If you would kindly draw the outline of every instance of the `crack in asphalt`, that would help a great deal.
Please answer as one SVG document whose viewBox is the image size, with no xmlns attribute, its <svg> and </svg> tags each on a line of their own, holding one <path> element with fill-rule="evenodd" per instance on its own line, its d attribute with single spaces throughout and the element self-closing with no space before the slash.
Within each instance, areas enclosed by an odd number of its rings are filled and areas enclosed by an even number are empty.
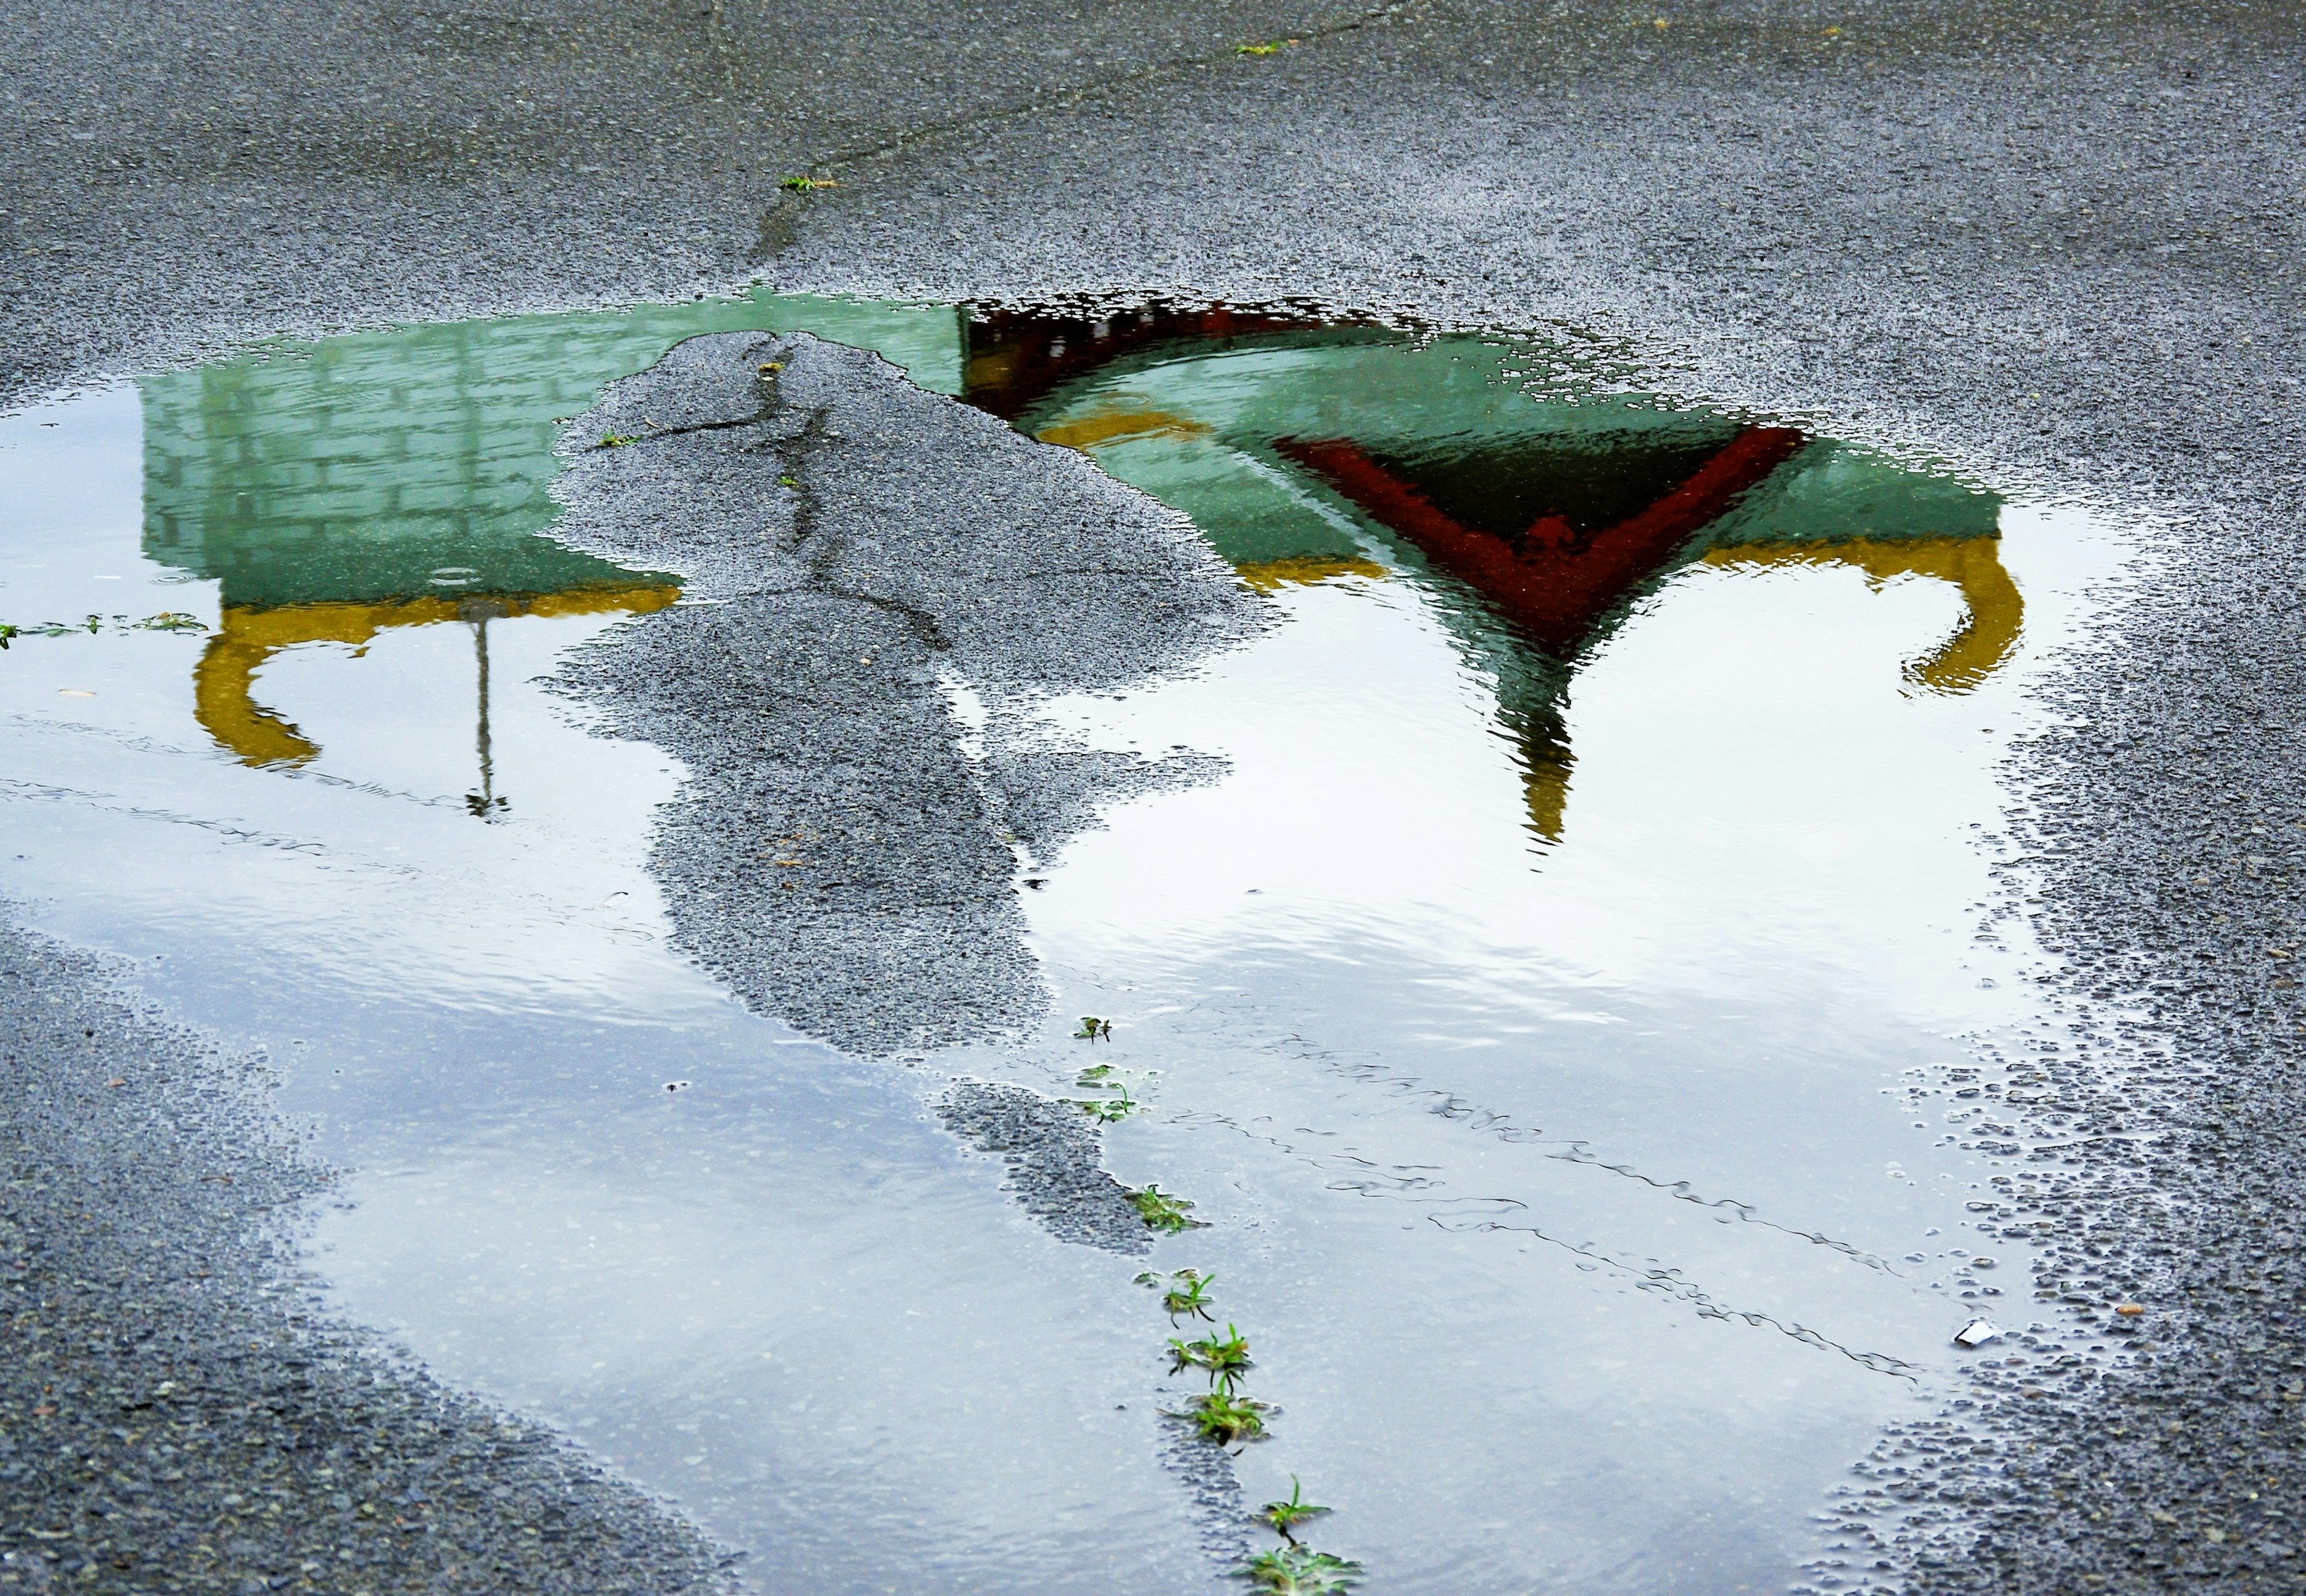
<svg viewBox="0 0 2306 1596">
<path fill-rule="evenodd" d="M 627 431 L 630 416 L 672 417 L 658 448 L 577 452 L 556 489 L 570 509 L 557 535 L 626 565 L 685 572 L 694 599 L 619 628 L 564 673 L 565 687 L 608 707 L 612 723 L 673 752 L 693 773 L 660 826 L 653 856 L 680 943 L 757 1007 L 850 1049 L 873 1054 L 1015 1033 L 1046 1003 L 1012 890 L 1016 860 L 998 834 L 1038 832 L 1044 855 L 1095 817 L 1098 792 L 1141 788 L 1140 760 L 1089 781 L 1048 753 L 1023 749 L 986 764 L 965 756 L 940 679 L 948 671 L 1000 703 L 1086 686 L 1115 687 L 1203 656 L 1264 624 L 1257 603 L 1174 515 L 1104 476 L 1078 455 L 1031 442 L 982 412 L 915 388 L 879 357 L 807 337 L 730 334 L 689 340 L 569 424 L 568 439 Z M 770 883 L 750 867 L 762 839 L 807 834 L 811 864 Z M 1205 769 L 1171 761 L 1166 779 L 1192 779 Z M 776 475 L 790 485 L 770 499 L 761 487 Z"/>
</svg>

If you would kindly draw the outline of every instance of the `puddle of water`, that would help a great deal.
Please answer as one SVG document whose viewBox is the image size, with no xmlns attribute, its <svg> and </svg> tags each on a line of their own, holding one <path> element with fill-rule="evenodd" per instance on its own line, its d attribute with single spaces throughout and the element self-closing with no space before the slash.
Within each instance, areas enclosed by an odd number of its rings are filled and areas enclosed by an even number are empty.
<svg viewBox="0 0 2306 1596">
<path fill-rule="evenodd" d="M 1222 785 L 1127 805 L 1025 899 L 1067 1014 L 1097 1013 L 1117 1026 L 1108 1059 L 1175 1119 L 1122 1144 L 1125 1181 L 1159 1177 L 1222 1217 L 1192 1248 L 1289 1351 L 1290 1464 L 1355 1505 L 1336 1533 L 1407 1589 L 1495 1588 L 1507 1566 L 1577 1590 L 1772 1589 L 1799 1554 L 1799 1528 L 1861 1437 L 1937 1387 L 1950 1335 L 2018 1259 L 1977 1266 L 1962 1215 L 1990 1172 L 1911 1115 L 1908 1091 L 1965 1061 L 1957 1036 L 2008 1019 L 2012 951 L 1973 943 L 1974 905 L 1993 896 L 1974 831 L 1997 811 L 1992 768 L 2037 652 L 2068 630 L 2115 547 L 2076 516 L 2018 506 L 1826 440 L 1631 401 L 1540 405 L 1518 380 L 1530 352 L 1512 340 L 1194 326 L 1149 328 L 1064 329 L 1073 362 L 971 363 L 990 407 L 1182 508 L 1291 619 L 1268 637 L 1157 693 L 1044 706 L 1051 742 L 1156 750 L 1183 743 L 1232 762 Z"/>
<path fill-rule="evenodd" d="M 1536 351 L 1521 340 L 1302 328 L 1220 311 L 1091 321 L 1040 320 L 1030 337 L 1009 317 L 972 321 L 967 397 L 1044 440 L 1088 450 L 1108 473 L 1191 515 L 1218 550 L 1260 589 L 1396 573 L 1421 578 L 1421 599 L 1449 619 L 1470 669 L 1494 680 L 1504 721 L 1522 737 L 1532 826 L 1557 840 L 1573 761 L 1561 730 L 1569 664 L 1649 605 L 1631 603 L 1683 568 L 1835 568 L 1878 587 L 1912 576 L 1943 585 L 1912 602 L 1957 605 L 1955 625 L 1915 624 L 1920 652 L 1901 663 L 1906 684 L 1934 695 L 1968 693 L 2006 662 L 2023 632 L 2024 599 L 2000 561 L 2000 499 L 1833 442 L 1704 412 L 1665 410 L 1643 400 L 1542 405 L 1526 391 Z"/>
<path fill-rule="evenodd" d="M 1999 747 L 2024 723 L 2023 687 L 2122 552 L 2111 533 L 1782 429 L 1625 400 L 1540 403 L 1549 351 L 1533 341 L 1311 325 L 1294 311 L 1074 318 L 766 298 L 371 334 L 101 390 L 0 422 L 0 621 L 70 623 L 0 654 L 10 824 L 0 885 L 54 930 L 146 962 L 149 986 L 189 1019 L 270 1047 L 321 1156 L 356 1171 L 314 1240 L 339 1306 L 392 1329 L 439 1370 L 552 1418 L 743 1547 L 762 1590 L 1170 1591 L 1219 1583 L 1159 1454 L 1158 1314 L 1123 1262 L 1043 1238 L 920 1112 L 917 1076 L 850 1062 L 738 1009 L 665 946 L 646 835 L 681 772 L 649 747 L 594 738 L 534 681 L 590 636 L 678 601 L 678 576 L 611 568 L 545 539 L 556 420 L 691 332 L 799 326 L 868 347 L 1186 511 L 1285 622 L 1187 678 L 1135 696 L 995 707 L 1055 744 L 1224 755 L 1223 781 L 1124 803 L 1021 890 L 1062 1018 L 1021 1046 L 936 1062 L 1067 1092 L 1084 1060 L 1110 1063 L 1149 1108 L 1106 1134 L 1116 1174 L 1190 1195 L 1215 1227 L 1162 1242 L 1157 1263 L 1216 1270 L 1221 1312 L 1251 1336 L 1277 1435 L 1242 1457 L 1252 1502 L 1300 1476 L 1339 1512 L 1320 1535 L 1403 1591 L 1776 1589 L 1811 1545 L 1807 1520 L 1882 1423 L 1934 1401 L 1952 1328 L 2024 1260 L 1973 1267 L 1962 1204 L 1988 1176 L 1909 1097 L 1965 1059 L 1960 1037 L 2015 1018 L 2023 950 L 1976 937 Z M 1080 1013 L 1112 1020 L 1109 1043 L 1072 1037 Z"/>
</svg>

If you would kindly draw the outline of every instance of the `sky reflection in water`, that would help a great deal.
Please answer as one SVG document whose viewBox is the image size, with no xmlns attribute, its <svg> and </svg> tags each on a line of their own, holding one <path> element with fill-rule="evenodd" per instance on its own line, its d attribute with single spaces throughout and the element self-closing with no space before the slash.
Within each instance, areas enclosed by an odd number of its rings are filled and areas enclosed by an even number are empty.
<svg viewBox="0 0 2306 1596">
<path fill-rule="evenodd" d="M 2000 501 L 1840 445 L 1709 414 L 1533 399 L 1542 345 L 1152 312 L 1080 320 L 764 298 L 367 335 L 97 391 L 0 422 L 0 621 L 192 614 L 207 630 L 21 636 L 0 660 L 5 891 L 44 927 L 138 960 L 156 997 L 283 1066 L 283 1106 L 351 1176 L 312 1243 L 338 1307 L 391 1329 L 440 1370 L 557 1420 L 739 1545 L 764 1591 L 1171 1592 L 1222 1585 L 1159 1459 L 1163 1320 L 1126 1262 L 1048 1242 L 919 1105 L 952 1071 L 1071 1089 L 1078 1013 L 1115 1019 L 1095 1057 L 1130 1072 L 1150 1111 L 1107 1133 L 1115 1173 L 1191 1195 L 1214 1227 L 1161 1243 L 1157 1263 L 1216 1270 L 1221 1314 L 1251 1335 L 1277 1432 L 1241 1461 L 1252 1503 L 1295 1472 L 1338 1512 L 1323 1536 L 1401 1592 L 1775 1590 L 1812 1544 L 1807 1519 L 1884 1420 L 1931 1411 L 1951 1328 L 2024 1260 L 1966 1270 L 1962 1204 L 1986 1171 L 1906 1096 L 1963 1058 L 1962 1033 L 2022 1020 L 2022 950 L 1977 937 L 2000 748 L 2027 720 L 2022 691 L 2123 550 L 2077 516 Z M 865 345 L 1186 510 L 1288 624 L 1152 692 L 1038 706 L 1053 742 L 1224 755 L 1225 781 L 1122 805 L 1023 893 L 1057 1003 L 1040 1036 L 907 1069 L 854 1063 L 736 1007 L 665 947 L 645 839 L 680 772 L 649 747 L 597 738 L 534 680 L 587 636 L 678 600 L 679 574 L 619 571 L 546 540 L 555 420 L 690 332 L 798 325 Z"/>
</svg>

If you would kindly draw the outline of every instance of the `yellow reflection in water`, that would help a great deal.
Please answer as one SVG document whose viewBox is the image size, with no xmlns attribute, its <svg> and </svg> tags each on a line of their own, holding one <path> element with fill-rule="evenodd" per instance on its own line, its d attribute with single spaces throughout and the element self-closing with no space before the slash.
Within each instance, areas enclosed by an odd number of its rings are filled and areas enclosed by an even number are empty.
<svg viewBox="0 0 2306 1596">
<path fill-rule="evenodd" d="M 678 586 L 659 585 L 621 589 L 592 589 L 556 594 L 424 596 L 369 603 L 321 602 L 269 607 L 227 605 L 194 670 L 196 718 L 218 745 L 251 766 L 305 764 L 320 752 L 295 726 L 254 702 L 253 676 L 276 653 L 298 644 L 328 641 L 361 649 L 385 628 L 508 617 L 644 613 L 669 607 L 680 596 Z"/>
<path fill-rule="evenodd" d="M 1531 830 L 1550 845 L 1562 841 L 1566 811 L 1575 759 L 1565 740 L 1559 738 L 1542 738 L 1527 740 L 1523 747 L 1525 798 Z"/>
<path fill-rule="evenodd" d="M 1238 565 L 1235 571 L 1248 585 L 1259 592 L 1270 593 L 1288 585 L 1316 585 L 1347 576 L 1381 581 L 1388 575 L 1385 567 L 1364 558 L 1339 557 L 1297 557 Z"/>
<path fill-rule="evenodd" d="M 1931 653 L 1906 666 L 1907 679 L 1934 693 L 1959 696 L 1977 688 L 2010 657 L 2023 629 L 2023 599 L 2000 559 L 1998 539 L 1988 537 L 1943 537 L 1903 540 L 1856 539 L 1829 542 L 1759 544 L 1712 549 L 1701 558 L 1715 567 L 1846 564 L 1860 569 L 1875 587 L 1901 576 L 1920 576 L 1944 581 L 1960 591 L 1969 612 L 1965 624 Z"/>
<path fill-rule="evenodd" d="M 1845 565 L 1861 571 L 1875 589 L 1900 577 L 1922 576 L 1945 582 L 1960 592 L 1967 611 L 1963 625 L 1933 651 L 1904 667 L 1906 679 L 1929 692 L 1951 696 L 1969 693 L 1980 686 L 2010 658 L 2023 633 L 2023 596 L 1999 559 L 1999 539 L 1989 535 L 1908 539 L 1848 539 L 1824 542 L 1779 542 L 1717 547 L 1699 557 L 1704 563 L 1721 568 Z M 1531 831 L 1551 844 L 1561 841 L 1575 758 L 1564 739 L 1532 738 L 1521 750 Z"/>
<path fill-rule="evenodd" d="M 1186 437 L 1206 435 L 1211 430 L 1205 425 L 1157 411 L 1102 414 L 1044 428 L 1036 434 L 1038 440 L 1086 451 L 1099 445 L 1124 440 L 1155 436 Z"/>
</svg>

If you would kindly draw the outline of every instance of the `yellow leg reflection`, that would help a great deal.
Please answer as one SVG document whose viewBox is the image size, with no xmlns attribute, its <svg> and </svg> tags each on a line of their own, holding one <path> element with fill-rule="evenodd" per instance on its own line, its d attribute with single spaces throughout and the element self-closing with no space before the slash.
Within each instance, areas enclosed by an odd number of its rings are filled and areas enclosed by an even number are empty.
<svg viewBox="0 0 2306 1596">
<path fill-rule="evenodd" d="M 1917 686 L 1936 694 L 1957 695 L 1977 688 L 2008 660 L 2022 634 L 2024 600 L 1999 558 L 1997 539 L 1972 537 L 1764 544 L 1716 548 L 1702 557 L 1706 563 L 1721 567 L 1843 564 L 1857 568 L 1876 586 L 1900 576 L 1921 576 L 1946 582 L 1960 593 L 1968 610 L 1962 626 L 1935 649 L 1906 665 L 1904 675 Z M 1530 827 L 1549 844 L 1561 841 L 1575 757 L 1562 735 L 1533 732 L 1525 738 L 1521 752 Z"/>
<path fill-rule="evenodd" d="M 266 609 L 227 605 L 194 670 L 195 716 L 218 745 L 250 766 L 304 764 L 320 751 L 291 723 L 259 704 L 253 697 L 253 678 L 276 653 L 295 644 L 328 641 L 360 648 L 387 627 L 434 624 L 463 619 L 465 606 L 483 597 L 492 616 L 641 613 L 668 607 L 680 595 L 675 585 L 655 585 L 621 589 L 584 590 L 561 594 L 429 596 L 373 603 L 312 603 Z"/>
<path fill-rule="evenodd" d="M 1035 434 L 1039 440 L 1087 452 L 1102 444 L 1130 439 L 1157 436 L 1188 437 L 1207 435 L 1209 426 L 1161 412 L 1106 413 L 1048 427 Z"/>
<path fill-rule="evenodd" d="M 1357 557 L 1328 557 L 1309 556 L 1241 564 L 1234 568 L 1243 580 L 1255 591 L 1270 593 L 1287 585 L 1316 585 L 1338 577 L 1354 576 L 1383 581 L 1388 574 L 1385 568 L 1371 560 Z"/>
<path fill-rule="evenodd" d="M 2023 599 L 1998 557 L 1998 540 L 1988 537 L 1901 540 L 1858 539 L 1827 543 L 1760 544 L 1712 549 L 1702 559 L 1715 566 L 1846 564 L 1858 568 L 1877 586 L 1902 576 L 1923 576 L 1947 582 L 1960 591 L 1969 612 L 1964 625 L 1933 652 L 1906 666 L 1906 679 L 1928 691 L 1949 695 L 1965 694 L 1979 686 L 2011 656 L 2023 631 Z"/>
<path fill-rule="evenodd" d="M 1567 803 L 1575 758 L 1565 739 L 1558 736 L 1532 736 L 1523 745 L 1525 798 L 1531 829 L 1550 844 L 1557 844 L 1562 840 Z"/>
</svg>

